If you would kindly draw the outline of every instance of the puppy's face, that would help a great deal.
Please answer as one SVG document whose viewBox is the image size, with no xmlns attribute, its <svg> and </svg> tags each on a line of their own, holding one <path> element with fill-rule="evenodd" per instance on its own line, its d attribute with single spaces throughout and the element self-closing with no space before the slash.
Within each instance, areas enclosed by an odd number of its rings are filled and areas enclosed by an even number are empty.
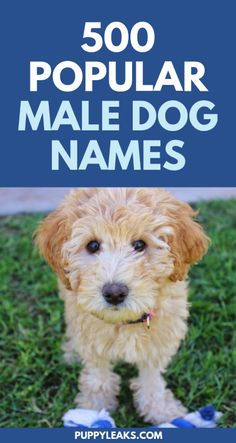
<svg viewBox="0 0 236 443">
<path fill-rule="evenodd" d="M 93 210 L 90 214 L 91 202 L 84 206 L 80 218 L 73 223 L 70 239 L 63 246 L 62 253 L 67 263 L 66 270 L 70 286 L 78 295 L 78 303 L 84 309 L 108 321 L 132 320 L 137 319 L 143 314 L 154 308 L 159 286 L 173 273 L 174 265 L 174 260 L 165 236 L 172 230 L 167 226 L 161 226 L 162 222 L 157 226 L 151 209 L 136 202 L 124 207 L 120 201 L 107 202 L 106 208 L 102 208 L 97 201 Z"/>
<path fill-rule="evenodd" d="M 135 320 L 154 309 L 160 296 L 160 288 L 171 281 L 181 280 L 185 278 L 189 265 L 200 258 L 207 249 L 207 239 L 201 228 L 192 218 L 194 214 L 192 210 L 187 204 L 179 202 L 165 191 L 154 189 L 88 189 L 75 191 L 66 199 L 59 209 L 49 216 L 41 225 L 37 234 L 37 242 L 42 253 L 67 287 L 77 294 L 78 304 L 81 309 L 109 322 L 126 322 Z"/>
</svg>

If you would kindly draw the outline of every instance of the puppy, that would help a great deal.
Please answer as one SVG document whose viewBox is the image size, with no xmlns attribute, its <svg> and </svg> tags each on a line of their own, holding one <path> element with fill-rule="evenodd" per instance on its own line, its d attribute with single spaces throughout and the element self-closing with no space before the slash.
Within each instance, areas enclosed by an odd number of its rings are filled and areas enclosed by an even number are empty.
<svg viewBox="0 0 236 443">
<path fill-rule="evenodd" d="M 120 377 L 112 371 L 114 364 L 121 360 L 137 365 L 140 374 L 131 383 L 136 407 L 145 420 L 156 424 L 184 415 L 186 410 L 167 388 L 162 375 L 173 357 L 186 333 L 186 320 L 188 316 L 187 287 L 186 279 L 189 266 L 199 260 L 207 250 L 208 240 L 201 227 L 194 219 L 195 213 L 188 204 L 178 201 L 163 189 L 101 188 L 75 189 L 68 195 L 56 211 L 50 214 L 40 225 L 36 234 L 36 241 L 41 253 L 58 276 L 60 292 L 65 304 L 65 313 L 67 342 L 65 347 L 68 360 L 74 352 L 80 355 L 84 363 L 84 367 L 80 375 L 79 386 L 80 391 L 76 399 L 77 405 L 82 408 L 113 410 L 117 405 L 117 396 L 119 391 Z"/>
</svg>

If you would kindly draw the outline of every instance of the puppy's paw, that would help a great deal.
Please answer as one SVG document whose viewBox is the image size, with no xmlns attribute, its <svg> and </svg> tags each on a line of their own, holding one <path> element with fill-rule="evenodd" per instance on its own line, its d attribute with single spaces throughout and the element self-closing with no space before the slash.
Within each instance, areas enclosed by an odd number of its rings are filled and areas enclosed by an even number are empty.
<svg viewBox="0 0 236 443">
<path fill-rule="evenodd" d="M 120 378 L 118 374 L 113 373 L 110 369 L 106 368 L 84 368 L 81 373 L 79 380 L 79 385 L 80 391 L 77 396 L 75 400 L 76 404 L 81 408 L 92 409 L 100 410 L 104 408 L 109 411 L 115 410 L 118 404 L 116 396 L 119 394 Z"/>
<path fill-rule="evenodd" d="M 145 421 L 157 425 L 165 422 L 169 422 L 175 418 L 179 417 L 183 417 L 187 413 L 187 409 L 181 404 L 181 402 L 175 399 L 172 393 L 169 389 L 157 390 L 144 390 L 140 384 L 140 379 L 132 379 L 131 387 L 134 391 L 134 401 L 136 408 Z"/>
<path fill-rule="evenodd" d="M 162 397 L 157 397 L 157 402 L 154 401 L 153 407 L 145 411 L 144 417 L 145 421 L 150 422 L 156 425 L 167 422 L 171 422 L 173 419 L 185 416 L 187 414 L 187 410 L 182 404 L 179 400 L 175 399 L 171 391 L 167 389 Z"/>
<path fill-rule="evenodd" d="M 116 397 L 112 396 L 104 396 L 104 392 L 93 393 L 88 394 L 81 392 L 79 392 L 76 397 L 75 400 L 77 407 L 87 409 L 92 409 L 100 411 L 101 409 L 105 409 L 108 411 L 113 411 L 117 408 L 118 404 Z"/>
</svg>

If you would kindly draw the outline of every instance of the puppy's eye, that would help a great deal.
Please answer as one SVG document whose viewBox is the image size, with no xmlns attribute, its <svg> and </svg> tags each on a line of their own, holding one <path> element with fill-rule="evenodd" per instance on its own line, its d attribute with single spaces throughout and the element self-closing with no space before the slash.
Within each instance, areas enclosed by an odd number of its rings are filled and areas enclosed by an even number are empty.
<svg viewBox="0 0 236 443">
<path fill-rule="evenodd" d="M 137 240 L 133 242 L 132 245 L 135 251 L 140 252 L 142 252 L 146 247 L 146 243 L 142 240 Z"/>
<path fill-rule="evenodd" d="M 100 248 L 100 244 L 97 240 L 93 240 L 89 242 L 86 247 L 87 251 L 92 254 L 97 252 Z"/>
</svg>

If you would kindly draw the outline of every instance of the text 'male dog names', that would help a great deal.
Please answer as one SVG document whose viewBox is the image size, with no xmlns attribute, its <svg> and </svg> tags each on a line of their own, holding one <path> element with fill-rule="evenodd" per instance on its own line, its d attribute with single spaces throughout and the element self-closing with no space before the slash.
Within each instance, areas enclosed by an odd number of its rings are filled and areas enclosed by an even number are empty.
<svg viewBox="0 0 236 443">
<path fill-rule="evenodd" d="M 168 133 L 181 131 L 188 124 L 193 130 L 204 132 L 214 130 L 218 121 L 218 114 L 214 112 L 215 105 L 211 100 L 197 100 L 189 107 L 180 100 L 168 100 L 156 105 L 146 100 L 131 100 L 124 103 L 117 99 L 117 93 L 121 94 L 130 91 L 150 93 L 151 97 L 158 98 L 158 93 L 168 88 L 180 93 L 196 91 L 200 93 L 208 93 L 208 88 L 204 82 L 205 66 L 199 61 L 184 61 L 182 82 L 172 61 L 165 61 L 158 72 L 153 73 L 154 79 L 152 83 L 146 80 L 147 74 L 144 61 L 114 61 L 115 55 L 124 51 L 130 44 L 135 54 L 142 54 L 153 50 L 156 37 L 152 24 L 145 22 L 138 22 L 129 30 L 122 22 L 111 22 L 103 31 L 101 22 L 86 22 L 84 28 L 82 50 L 88 53 L 97 53 L 104 48 L 111 53 L 113 59 L 105 63 L 98 60 L 89 60 L 80 64 L 74 61 L 66 60 L 52 66 L 46 61 L 31 61 L 29 65 L 29 89 L 32 94 L 37 94 L 43 82 L 51 82 L 60 93 L 77 94 L 78 106 L 74 106 L 70 100 L 61 100 L 55 113 L 51 113 L 51 104 L 49 100 L 40 100 L 37 107 L 33 109 L 29 100 L 21 100 L 19 110 L 18 131 L 36 131 L 41 127 L 46 131 L 58 132 L 64 127 L 70 128 L 73 135 L 66 145 L 53 135 L 51 142 L 51 170 L 58 171 L 62 162 L 70 170 L 86 170 L 96 165 L 102 170 L 114 170 L 118 167 L 125 171 L 131 164 L 134 170 L 158 170 L 179 171 L 184 168 L 186 161 L 184 153 L 186 143 L 180 138 L 173 138 L 164 143 L 159 139 L 136 139 L 134 134 L 147 133 L 152 128 L 164 130 Z M 92 113 L 93 103 L 101 81 L 116 97 L 112 100 L 100 100 L 100 116 L 96 119 Z M 122 132 L 121 113 L 126 116 L 125 123 L 133 133 L 133 138 L 127 141 L 126 146 L 122 146 L 118 136 Z M 78 134 L 82 131 L 90 134 L 90 140 L 79 157 L 81 147 L 79 139 L 75 139 L 74 134 Z M 108 131 L 115 134 L 109 141 L 108 146 L 101 146 L 95 134 Z M 69 72 L 73 79 L 68 83 L 63 80 L 64 74 Z M 88 94 L 90 100 L 79 100 L 80 92 Z M 164 148 L 166 160 L 162 161 L 161 152 Z M 106 159 L 104 155 L 103 148 L 109 153 Z"/>
</svg>

